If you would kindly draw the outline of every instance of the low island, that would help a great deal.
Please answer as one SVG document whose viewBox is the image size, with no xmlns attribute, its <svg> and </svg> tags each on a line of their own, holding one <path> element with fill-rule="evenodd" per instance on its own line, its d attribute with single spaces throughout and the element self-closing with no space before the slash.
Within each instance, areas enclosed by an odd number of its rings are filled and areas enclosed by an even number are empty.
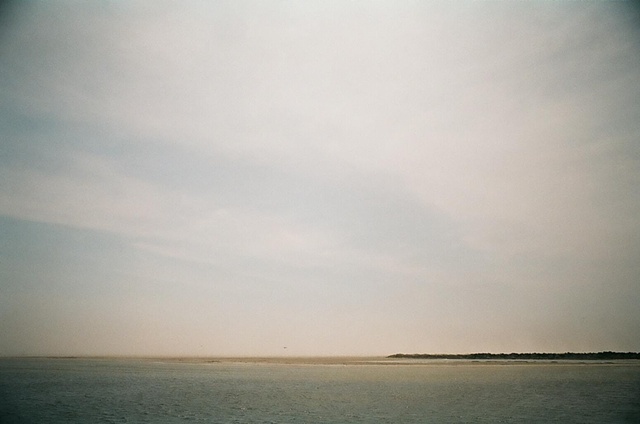
<svg viewBox="0 0 640 424">
<path fill-rule="evenodd" d="M 576 352 L 554 353 L 481 353 L 459 354 L 409 354 L 399 353 L 388 356 L 388 358 L 401 359 L 449 359 L 472 360 L 617 360 L 640 359 L 640 352 L 621 352 L 603 351 L 601 352 L 578 353 Z"/>
</svg>

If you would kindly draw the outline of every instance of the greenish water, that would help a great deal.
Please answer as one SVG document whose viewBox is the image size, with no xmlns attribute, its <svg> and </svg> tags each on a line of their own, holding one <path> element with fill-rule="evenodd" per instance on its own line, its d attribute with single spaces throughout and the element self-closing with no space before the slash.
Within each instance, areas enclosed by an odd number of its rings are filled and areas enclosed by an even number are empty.
<svg viewBox="0 0 640 424">
<path fill-rule="evenodd" d="M 640 422 L 640 363 L 601 364 L 492 364 L 348 365 L 262 364 L 238 363 L 184 363 L 141 360 L 54 359 L 0 359 L 0 423 L 166 423 L 189 422 L 230 423 L 449 423 L 545 422 L 580 423 Z"/>
</svg>

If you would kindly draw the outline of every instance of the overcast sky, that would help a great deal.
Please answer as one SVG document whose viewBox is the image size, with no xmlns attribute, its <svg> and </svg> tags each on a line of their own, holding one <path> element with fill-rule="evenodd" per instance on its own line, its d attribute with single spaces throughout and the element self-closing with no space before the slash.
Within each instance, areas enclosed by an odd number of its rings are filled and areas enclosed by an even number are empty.
<svg viewBox="0 0 640 424">
<path fill-rule="evenodd" d="M 20 1 L 0 12 L 0 354 L 237 355 L 322 355 L 469 352 L 640 350 L 640 22 L 637 11 L 624 2 L 352 2 L 222 1 L 210 2 Z"/>
</svg>

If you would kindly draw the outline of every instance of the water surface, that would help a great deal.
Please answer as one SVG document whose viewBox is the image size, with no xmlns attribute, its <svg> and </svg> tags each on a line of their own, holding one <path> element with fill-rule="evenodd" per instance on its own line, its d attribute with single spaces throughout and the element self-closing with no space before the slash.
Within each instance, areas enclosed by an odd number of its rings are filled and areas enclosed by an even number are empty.
<svg viewBox="0 0 640 424">
<path fill-rule="evenodd" d="M 0 359 L 0 423 L 40 422 L 57 423 L 167 423 L 190 422 L 229 423 L 443 423 L 550 422 L 579 423 L 640 422 L 640 364 L 633 362 L 586 364 L 578 363 L 471 363 L 428 363 L 383 365 L 353 361 L 346 365 L 338 361 L 310 364 L 303 361 L 222 361 L 218 362 L 116 359 Z"/>
</svg>

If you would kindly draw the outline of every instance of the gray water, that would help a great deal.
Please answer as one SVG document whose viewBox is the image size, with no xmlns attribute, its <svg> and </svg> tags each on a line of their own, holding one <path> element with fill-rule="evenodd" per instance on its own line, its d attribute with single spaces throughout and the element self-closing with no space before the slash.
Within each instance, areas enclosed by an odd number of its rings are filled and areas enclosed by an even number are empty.
<svg viewBox="0 0 640 424">
<path fill-rule="evenodd" d="M 185 363 L 142 360 L 54 359 L 0 359 L 0 423 L 166 423 L 189 422 L 232 423 L 460 423 L 542 422 L 583 423 L 640 422 L 640 363 L 596 364 L 502 364 L 342 365 L 215 363 Z"/>
</svg>

